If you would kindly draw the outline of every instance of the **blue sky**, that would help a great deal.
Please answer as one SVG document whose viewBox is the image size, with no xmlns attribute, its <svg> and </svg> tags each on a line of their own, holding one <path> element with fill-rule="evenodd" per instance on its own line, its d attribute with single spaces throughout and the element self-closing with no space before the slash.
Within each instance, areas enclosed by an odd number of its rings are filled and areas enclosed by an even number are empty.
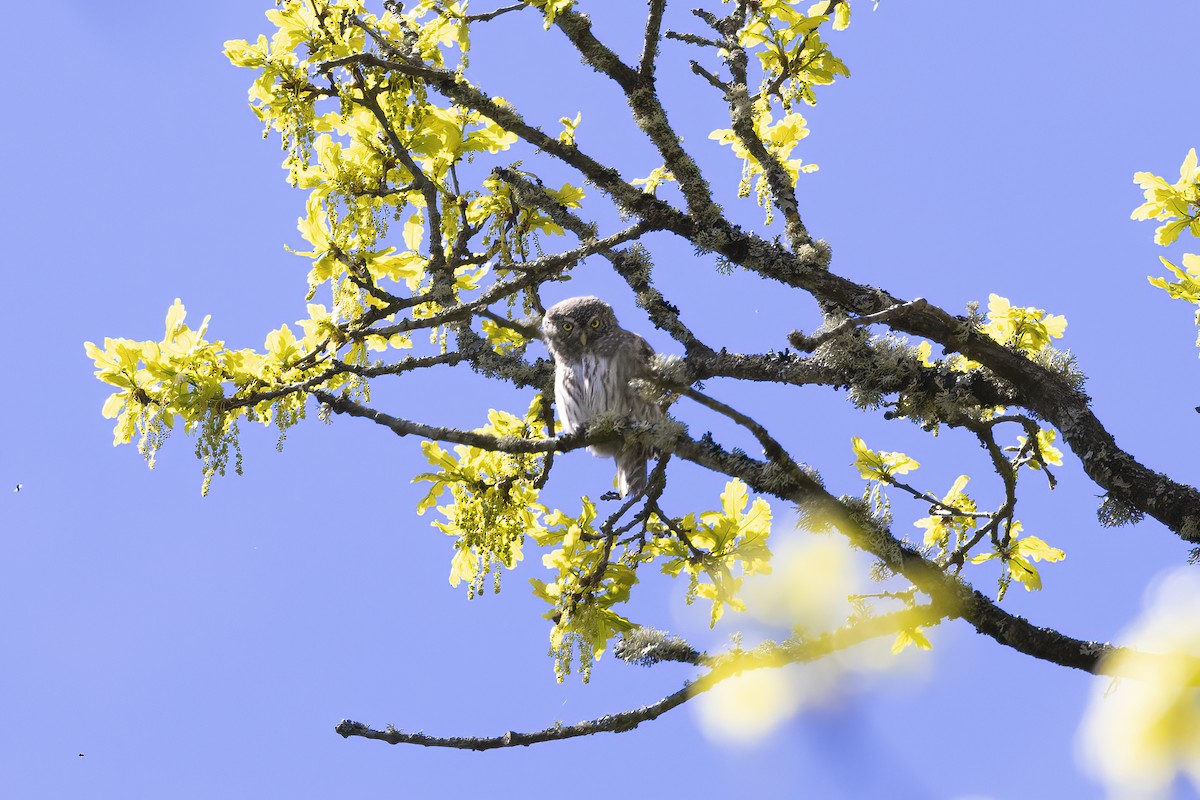
<svg viewBox="0 0 1200 800">
<path fill-rule="evenodd" d="M 175 296 L 231 346 L 260 346 L 267 330 L 303 317 L 306 262 L 287 253 L 305 197 L 285 184 L 277 139 L 265 141 L 244 97 L 252 75 L 225 62 L 221 42 L 269 31 L 264 2 L 98 4 L 54 1 L 22 6 L 0 35 L 10 56 L 4 127 L 7 310 L 0 323 L 10 353 L 0 405 L 0 644 L 5 690 L 0 697 L 0 782 L 12 797 L 317 797 L 362 794 L 519 797 L 561 791 L 772 797 L 1010 798 L 1092 796 L 1099 789 L 1074 766 L 1074 732 L 1094 679 L 1029 659 L 953 623 L 933 632 L 935 648 L 899 676 L 851 680 L 824 707 L 803 713 L 757 748 L 709 742 L 686 706 L 635 732 L 486 754 L 399 748 L 333 734 L 341 717 L 445 735 L 531 730 L 642 705 L 675 690 L 692 672 L 676 665 L 646 671 L 605 658 L 588 686 L 555 684 L 540 607 L 525 581 L 543 575 L 536 556 L 505 577 L 504 592 L 471 602 L 446 584 L 452 543 L 412 511 L 423 489 L 408 482 L 424 466 L 417 445 L 352 419 L 292 428 L 281 456 L 272 430 L 245 429 L 246 477 L 219 479 L 205 499 L 191 442 L 176 433 L 151 473 L 132 447 L 115 448 L 82 342 L 112 336 L 156 339 Z M 1196 364 L 1192 311 L 1145 282 L 1159 271 L 1151 225 L 1127 219 L 1141 198 L 1131 175 L 1146 169 L 1173 179 L 1188 148 L 1200 145 L 1200 107 L 1190 101 L 1200 7 L 1191 2 L 1051 4 L 1037 6 L 884 0 L 876 13 L 860 0 L 851 29 L 830 39 L 854 76 L 822 91 L 797 154 L 821 167 L 798 190 L 808 229 L 832 244 L 836 272 L 957 311 L 993 292 L 1067 316 L 1066 346 L 1078 355 L 1096 411 L 1123 447 L 1154 468 L 1195 484 Z M 1027 530 L 1068 551 L 1065 562 L 1045 567 L 1040 595 L 1013 588 L 1004 606 L 1082 639 L 1111 640 L 1137 613 L 1148 581 L 1186 558 L 1187 546 L 1155 522 L 1109 531 L 1096 524 L 1097 490 L 1069 454 L 1055 491 L 1028 480 L 1020 514 Z M 531 14 L 516 14 L 475 37 L 478 79 L 548 129 L 582 109 L 579 145 L 637 178 L 659 164 L 620 112 L 620 99 Z M 759 415 L 838 492 L 861 492 L 849 445 L 852 435 L 921 460 L 923 485 L 943 491 L 961 471 L 987 478 L 984 455 L 955 432 L 933 440 L 911 425 L 885 423 L 821 389 L 761 390 L 711 381 L 710 392 Z M 658 283 L 707 340 L 748 352 L 783 347 L 786 332 L 818 324 L 812 302 L 741 274 L 721 278 L 688 248 L 654 239 Z M 733 198 L 740 166 L 706 135 L 723 124 L 719 100 L 686 70 L 691 51 L 669 42 L 660 78 L 679 128 L 735 219 L 756 226 L 762 212 Z M 528 398 L 489 388 L 463 373 L 380 392 L 376 401 L 452 424 L 478 425 L 491 405 L 521 410 Z M 648 579 L 630 616 L 717 648 L 752 621 L 732 618 L 709 633 L 705 609 L 683 606 L 683 587 Z M 602 294 L 661 351 L 676 352 L 595 259 L 556 292 Z M 640 34 L 642 2 L 589 3 L 600 34 L 630 52 Z M 556 473 L 555 502 L 564 506 L 609 479 L 611 464 L 576 454 Z M 672 500 L 682 508 L 711 508 L 721 481 L 683 470 Z M 895 497 L 898 531 L 924 513 Z M 777 537 L 797 536 L 780 507 Z M 528 162 L 553 184 L 567 173 Z M 689 423 L 723 430 L 689 408 Z"/>
</svg>

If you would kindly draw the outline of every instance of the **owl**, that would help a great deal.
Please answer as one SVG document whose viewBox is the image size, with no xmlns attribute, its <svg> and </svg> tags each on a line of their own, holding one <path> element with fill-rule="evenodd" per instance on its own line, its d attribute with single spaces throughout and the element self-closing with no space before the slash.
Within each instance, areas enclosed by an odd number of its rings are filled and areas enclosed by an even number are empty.
<svg viewBox="0 0 1200 800">
<path fill-rule="evenodd" d="M 566 432 L 573 432 L 605 412 L 639 421 L 652 422 L 664 417 L 658 405 L 639 394 L 630 384 L 631 379 L 648 376 L 653 350 L 641 336 L 621 328 L 610 305 L 595 297 L 576 297 L 561 301 L 547 310 L 542 321 L 543 336 L 555 363 L 555 396 Z M 616 442 L 590 446 L 588 451 L 599 457 L 615 457 L 618 490 L 622 498 L 645 487 L 647 460 L 654 450 L 644 445 Z"/>
</svg>

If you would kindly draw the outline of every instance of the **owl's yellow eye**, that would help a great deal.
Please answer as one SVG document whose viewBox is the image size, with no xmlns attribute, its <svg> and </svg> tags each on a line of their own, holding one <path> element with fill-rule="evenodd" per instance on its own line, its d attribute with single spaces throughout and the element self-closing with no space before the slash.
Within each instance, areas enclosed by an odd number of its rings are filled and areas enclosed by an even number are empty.
<svg viewBox="0 0 1200 800">
<path fill-rule="evenodd" d="M 600 327 L 600 320 L 597 318 L 593 318 L 590 323 L 591 328 L 596 329 Z"/>
<path fill-rule="evenodd" d="M 569 332 L 574 329 L 574 324 L 570 322 L 564 322 L 562 325 L 563 330 Z"/>
</svg>

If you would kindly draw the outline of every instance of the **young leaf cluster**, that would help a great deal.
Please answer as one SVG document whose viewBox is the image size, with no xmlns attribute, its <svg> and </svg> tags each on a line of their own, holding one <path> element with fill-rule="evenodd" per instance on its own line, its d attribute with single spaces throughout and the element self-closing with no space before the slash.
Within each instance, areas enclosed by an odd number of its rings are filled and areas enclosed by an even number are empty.
<svg viewBox="0 0 1200 800">
<path fill-rule="evenodd" d="M 1016 454 L 1010 459 L 997 458 L 995 465 L 1009 492 L 1004 503 L 996 512 L 981 512 L 975 500 L 966 493 L 969 475 L 959 475 L 946 494 L 940 497 L 917 489 L 895 477 L 918 469 L 919 463 L 902 453 L 870 450 L 858 436 L 853 439 L 854 465 L 864 479 L 870 482 L 871 496 L 876 496 L 884 485 L 894 487 L 929 505 L 929 515 L 914 522 L 915 526 L 924 530 L 922 546 L 941 565 L 959 568 L 965 563 L 980 564 L 998 558 L 1005 567 L 999 578 L 998 601 L 1003 599 L 1012 580 L 1016 579 L 1029 591 L 1042 589 L 1042 581 L 1034 561 L 1057 562 L 1065 557 L 1064 551 L 1051 547 L 1038 537 L 1021 535 L 1022 523 L 1014 519 L 1016 474 L 1022 465 L 1043 471 L 1050 465 L 1061 465 L 1061 452 L 1052 446 L 1056 434 L 1053 430 L 1036 429 L 1036 445 L 1029 444 L 1024 436 L 1017 437 L 1018 445 L 1010 448 Z M 993 546 L 990 552 L 971 555 L 972 549 L 986 540 Z M 990 427 L 984 427 L 982 440 L 996 451 Z"/>
<path fill-rule="evenodd" d="M 1165 247 L 1174 243 L 1184 231 L 1200 239 L 1200 169 L 1195 148 L 1191 148 L 1181 165 L 1179 181 L 1171 185 L 1163 178 L 1148 172 L 1137 172 L 1133 179 L 1144 190 L 1145 202 L 1133 211 L 1131 218 L 1135 220 L 1155 220 L 1162 223 L 1155 229 L 1154 242 Z M 1200 255 L 1184 252 L 1181 256 L 1182 268 L 1161 255 L 1159 260 L 1175 276 L 1175 280 L 1163 277 L 1147 276 L 1151 284 L 1166 291 L 1170 297 L 1183 300 L 1197 306 L 1196 321 L 1200 327 Z M 1200 347 L 1200 335 L 1196 343 Z"/>
</svg>

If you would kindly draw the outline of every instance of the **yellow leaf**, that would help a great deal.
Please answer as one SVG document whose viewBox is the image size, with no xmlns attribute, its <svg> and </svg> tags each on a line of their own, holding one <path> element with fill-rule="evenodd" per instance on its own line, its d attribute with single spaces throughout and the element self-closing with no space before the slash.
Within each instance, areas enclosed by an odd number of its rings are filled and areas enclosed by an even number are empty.
<svg viewBox="0 0 1200 800">
<path fill-rule="evenodd" d="M 1017 540 L 1014 551 L 1037 561 L 1057 562 L 1065 559 L 1065 551 L 1050 546 L 1043 540 L 1034 536 L 1026 536 Z"/>
<path fill-rule="evenodd" d="M 635 179 L 631 183 L 636 186 L 640 185 L 645 186 L 644 191 L 651 194 L 655 194 L 658 187 L 662 184 L 669 181 L 676 181 L 673 173 L 664 166 L 656 167 L 645 179 Z"/>
<path fill-rule="evenodd" d="M 852 437 L 852 447 L 856 457 L 854 464 L 858 469 L 862 477 L 866 480 L 884 480 L 898 474 L 904 474 L 916 469 L 920 466 L 918 462 L 902 453 L 897 452 L 871 451 L 860 437 Z"/>
<path fill-rule="evenodd" d="M 298 219 L 297 227 L 302 237 L 315 248 L 311 253 L 305 253 L 300 255 L 314 255 L 328 250 L 332 237 L 326 214 L 315 191 L 306 203 L 307 215 Z"/>
<path fill-rule="evenodd" d="M 728 517 L 736 519 L 740 516 L 741 511 L 745 508 L 748 501 L 748 492 L 745 484 L 740 479 L 733 479 L 726 484 L 725 491 L 720 495 L 724 514 Z"/>
<path fill-rule="evenodd" d="M 462 580 L 470 583 L 476 578 L 478 557 L 468 548 L 462 547 L 457 549 L 452 561 L 449 577 L 449 582 L 452 587 L 457 587 Z"/>
<path fill-rule="evenodd" d="M 1059 315 L 1047 315 L 1043 318 L 1042 323 L 1046 328 L 1047 333 L 1053 338 L 1061 338 L 1064 334 L 1067 323 L 1065 316 Z"/>
<path fill-rule="evenodd" d="M 766 500 L 758 496 L 753 502 L 749 511 L 741 521 L 744 535 L 767 537 L 770 533 L 772 518 L 770 507 Z"/>
<path fill-rule="evenodd" d="M 850 25 L 851 9 L 848 2 L 841 2 L 835 11 L 834 30 L 844 30 Z"/>
<path fill-rule="evenodd" d="M 1196 149 L 1191 147 L 1180 168 L 1180 183 L 1186 184 L 1197 181 L 1198 177 L 1196 174 L 1198 161 Z"/>
<path fill-rule="evenodd" d="M 1050 429 L 1040 429 L 1037 435 L 1037 439 L 1043 458 L 1047 464 L 1054 466 L 1062 466 L 1062 451 L 1052 445 L 1057 437 L 1057 432 Z"/>
<path fill-rule="evenodd" d="M 128 397 L 127 393 L 114 393 L 108 397 L 102 408 L 102 414 L 105 419 L 113 419 L 117 417 L 121 410 L 125 407 Z"/>
<path fill-rule="evenodd" d="M 1026 559 L 1015 556 L 1009 559 L 1007 563 L 1009 572 L 1012 578 L 1022 583 L 1027 591 L 1042 590 L 1042 582 L 1038 570 Z"/>
<path fill-rule="evenodd" d="M 935 367 L 936 365 L 931 359 L 932 346 L 930 342 L 926 341 L 922 341 L 917 347 L 915 352 L 916 356 L 923 366 L 930 367 Z"/>
<path fill-rule="evenodd" d="M 425 231 L 423 213 L 419 212 L 410 216 L 403 229 L 403 238 L 410 251 L 415 253 L 419 252 L 425 236 Z"/>
<path fill-rule="evenodd" d="M 518 332 L 487 319 L 483 319 L 482 327 L 485 334 L 492 346 L 494 351 L 498 353 L 506 353 L 521 345 L 525 344 L 527 340 Z"/>
<path fill-rule="evenodd" d="M 296 339 L 288 325 L 284 324 L 281 328 L 271 332 L 267 336 L 265 342 L 265 350 L 279 363 L 285 366 L 294 358 L 298 357 L 300 353 L 296 345 Z"/>
<path fill-rule="evenodd" d="M 550 190 L 548 193 L 553 196 L 566 207 L 571 208 L 577 208 L 581 207 L 581 200 L 585 197 L 585 193 L 583 189 L 565 182 L 559 190 Z"/>
<path fill-rule="evenodd" d="M 932 644 L 923 632 L 922 628 L 918 626 L 911 629 L 903 630 L 899 632 L 891 648 L 892 654 L 898 654 L 910 646 L 914 646 L 919 649 L 928 650 L 932 650 Z"/>
<path fill-rule="evenodd" d="M 581 121 L 581 111 L 572 119 L 568 117 L 562 117 L 559 121 L 564 126 L 564 130 L 558 136 L 559 141 L 565 144 L 571 145 L 575 145 L 575 133 L 577 128 Z"/>
<path fill-rule="evenodd" d="M 186 314 L 186 312 L 179 298 L 175 298 L 174 303 L 168 311 L 166 318 L 166 327 L 165 340 L 171 340 L 183 324 Z"/>
</svg>

